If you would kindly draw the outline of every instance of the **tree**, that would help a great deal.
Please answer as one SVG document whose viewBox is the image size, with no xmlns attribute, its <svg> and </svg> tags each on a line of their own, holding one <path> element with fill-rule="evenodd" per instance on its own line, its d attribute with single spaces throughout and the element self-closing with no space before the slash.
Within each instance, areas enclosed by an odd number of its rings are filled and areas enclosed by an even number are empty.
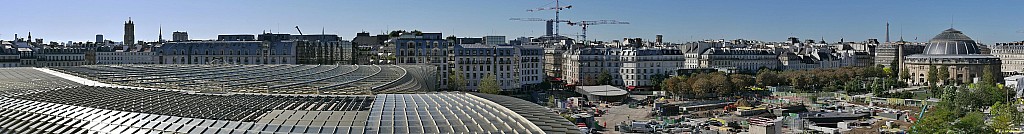
<svg viewBox="0 0 1024 134">
<path fill-rule="evenodd" d="M 944 65 L 942 65 L 935 71 L 939 71 L 937 73 L 937 75 L 939 82 L 945 84 L 950 82 L 950 77 L 949 70 L 948 66 Z"/>
<path fill-rule="evenodd" d="M 459 91 L 464 91 L 466 86 L 467 86 L 467 82 L 464 75 L 461 70 L 453 69 L 454 70 L 449 73 L 448 84 L 448 90 Z"/>
<path fill-rule="evenodd" d="M 965 116 L 955 123 L 953 125 L 953 130 L 957 133 L 983 133 L 987 134 L 996 133 L 993 129 L 985 124 L 985 118 L 983 113 L 979 112 L 968 112 Z"/>
<path fill-rule="evenodd" d="M 935 66 L 931 65 L 930 64 L 927 74 L 927 82 L 931 85 L 933 85 L 938 79 L 938 77 L 936 75 L 939 73 L 938 72 Z"/>
<path fill-rule="evenodd" d="M 556 100 L 554 95 L 549 95 L 548 100 L 548 107 L 555 107 L 557 104 L 558 103 L 557 100 Z"/>
<path fill-rule="evenodd" d="M 886 77 L 895 77 L 895 74 L 898 74 L 893 71 L 896 71 L 892 68 L 890 67 L 886 67 L 882 69 L 884 74 L 885 74 Z"/>
<path fill-rule="evenodd" d="M 483 79 L 482 78 L 478 87 L 479 91 L 479 92 L 483 93 L 494 94 L 499 94 L 501 89 L 499 84 L 496 79 L 496 76 L 493 74 L 487 74 Z"/>
<path fill-rule="evenodd" d="M 548 76 L 544 76 L 544 78 L 541 83 L 538 84 L 536 88 L 539 89 L 543 90 L 547 90 L 552 88 L 552 83 L 548 80 L 550 79 L 546 77 Z"/>
<path fill-rule="evenodd" d="M 996 69 L 996 67 L 995 66 L 987 65 L 983 67 L 983 72 L 981 80 L 982 80 L 981 83 L 986 84 L 994 84 L 999 83 L 999 81 L 1001 77 L 1000 71 Z"/>
<path fill-rule="evenodd" d="M 776 72 L 769 70 L 765 69 L 761 69 L 758 73 L 756 77 L 756 81 L 757 85 L 762 86 L 778 86 L 779 82 L 778 74 Z"/>
<path fill-rule="evenodd" d="M 597 78 L 597 81 L 598 85 L 611 85 L 612 83 L 612 79 L 613 79 L 609 72 L 606 70 L 602 69 L 602 70 Z"/>
<path fill-rule="evenodd" d="M 710 81 L 706 79 L 696 79 L 691 85 L 692 93 L 698 96 L 707 96 L 707 94 L 710 89 L 714 87 Z"/>
<path fill-rule="evenodd" d="M 664 84 L 663 82 L 668 76 L 664 74 L 658 73 L 651 76 L 651 85 L 657 89 L 663 89 L 662 86 Z"/>
<path fill-rule="evenodd" d="M 910 75 L 908 71 L 905 69 L 898 69 L 900 73 L 899 76 L 899 78 L 904 81 L 905 81 L 909 79 L 910 79 Z"/>
<path fill-rule="evenodd" d="M 899 69 L 899 64 L 897 59 L 893 59 L 895 60 L 891 60 L 889 67 L 890 68 L 895 72 L 899 72 L 904 71 L 904 69 L 900 68 Z M 900 56 L 894 56 L 894 58 L 898 58 Z M 896 76 L 894 77 L 896 77 L 900 76 L 898 75 Z M 893 74 L 896 75 L 895 73 Z"/>
<path fill-rule="evenodd" d="M 679 78 L 679 81 L 675 86 L 677 90 L 678 93 L 684 95 L 690 94 L 694 94 L 695 92 L 691 86 L 692 83 L 691 82 L 689 78 L 685 76 L 678 76 L 673 78 Z"/>
<path fill-rule="evenodd" d="M 884 85 L 882 81 L 878 79 L 876 79 L 872 81 L 871 88 L 872 93 L 876 95 L 880 95 L 885 92 L 883 91 L 885 90 Z"/>
<path fill-rule="evenodd" d="M 729 75 L 732 82 L 735 86 L 736 88 L 743 89 L 752 86 L 754 86 L 754 77 L 746 74 L 731 74 L 733 75 Z"/>
<path fill-rule="evenodd" d="M 1019 114 L 1019 112 L 1014 108 L 1012 104 L 1004 104 L 1001 102 L 995 102 L 990 109 L 994 117 L 993 118 L 992 128 L 999 130 L 1005 130 L 1009 128 L 1014 124 L 1018 124 L 1023 123 L 1021 119 L 1024 115 Z"/>
<path fill-rule="evenodd" d="M 669 93 L 676 94 L 680 93 L 679 89 L 680 89 L 678 85 L 681 84 L 680 81 L 681 79 L 678 77 L 671 77 L 667 79 L 660 83 L 663 83 L 661 87 L 662 90 L 667 92 Z"/>
<path fill-rule="evenodd" d="M 716 72 L 711 74 L 709 79 L 710 79 L 714 86 L 714 90 L 719 96 L 723 96 L 732 95 L 733 92 L 734 94 L 735 86 L 733 82 L 732 82 L 730 78 L 723 73 L 719 72 Z"/>
<path fill-rule="evenodd" d="M 933 134 L 940 133 L 946 133 L 952 131 L 951 122 L 955 121 L 961 116 L 960 112 L 950 108 L 952 107 L 950 103 L 944 99 L 936 106 L 929 108 L 928 112 L 924 113 L 923 118 L 919 121 L 914 124 L 914 130 L 911 130 L 911 133 Z"/>
<path fill-rule="evenodd" d="M 811 90 L 820 88 L 822 82 L 820 80 L 818 75 L 816 75 L 812 74 L 812 75 L 805 77 L 805 80 L 808 81 L 803 83 L 805 84 L 807 89 Z"/>
<path fill-rule="evenodd" d="M 848 81 L 844 83 L 843 89 L 848 93 L 854 93 L 863 92 L 862 83 L 860 80 L 854 80 L 852 81 Z"/>
<path fill-rule="evenodd" d="M 792 83 L 790 83 L 792 87 L 798 90 L 802 90 L 805 88 L 806 84 L 806 80 L 807 80 L 806 76 L 802 75 L 798 75 L 797 77 L 793 77 L 792 80 L 789 81 Z"/>
</svg>

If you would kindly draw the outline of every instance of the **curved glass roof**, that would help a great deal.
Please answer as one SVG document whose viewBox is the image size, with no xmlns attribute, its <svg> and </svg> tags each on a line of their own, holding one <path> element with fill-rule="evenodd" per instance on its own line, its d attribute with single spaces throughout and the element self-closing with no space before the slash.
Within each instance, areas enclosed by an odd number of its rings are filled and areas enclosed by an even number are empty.
<svg viewBox="0 0 1024 134">
<path fill-rule="evenodd" d="M 972 39 L 964 34 L 960 31 L 950 28 L 937 35 L 931 39 L 925 49 L 923 54 L 930 55 L 958 55 L 977 54 L 981 54 L 978 44 Z"/>
<path fill-rule="evenodd" d="M 526 101 L 504 96 L 460 93 L 435 93 L 356 95 L 290 94 L 236 93 L 204 93 L 193 90 L 173 90 L 124 86 L 114 86 L 104 83 L 88 86 L 95 84 L 70 75 L 39 68 L 0 68 L 0 105 L 0 133 L 175 133 L 196 134 L 219 133 L 337 133 L 341 134 L 414 133 L 578 133 L 577 128 L 559 116 L 540 106 Z M 77 68 L 78 75 L 93 75 L 103 77 L 90 79 L 109 81 L 120 79 L 140 79 L 163 75 L 170 78 L 185 79 L 217 77 L 215 70 L 228 71 L 235 66 L 220 66 L 196 68 L 187 67 L 155 69 L 160 66 L 153 66 L 152 70 L 193 70 L 185 72 L 143 73 L 135 74 L 129 73 L 148 69 L 144 67 L 133 67 L 121 68 L 129 71 L 105 71 L 85 72 L 92 69 Z M 421 79 L 417 78 L 396 78 L 382 84 L 374 84 L 369 89 L 383 88 L 377 91 L 394 90 L 382 87 L 402 87 L 393 85 L 409 85 L 402 79 Z M 270 66 L 245 66 L 246 69 L 270 69 L 279 67 L 312 69 L 318 67 L 283 66 L 274 65 Z M 434 70 L 427 68 L 395 68 L 391 70 L 404 70 L 408 73 L 417 73 L 421 70 Z M 282 88 L 302 86 L 306 83 L 292 85 L 288 84 L 276 85 Z M 274 75 L 273 77 L 295 77 L 291 75 Z M 295 81 L 283 80 L 278 83 L 294 83 Z M 61 71 L 67 72 L 76 67 L 68 67 Z M 182 75 L 193 77 L 168 77 Z M 363 67 L 351 67 L 357 70 Z M 387 66 L 379 70 L 388 70 Z"/>
<path fill-rule="evenodd" d="M 406 93 L 430 91 L 434 90 L 433 82 L 426 82 L 422 80 L 434 80 L 435 75 L 430 66 L 400 65 L 92 65 L 88 66 L 60 67 L 53 68 L 59 71 L 101 82 L 127 86 L 163 89 L 185 90 L 203 92 L 226 93 L 260 93 L 283 94 L 323 94 L 346 95 L 365 95 L 381 93 Z"/>
</svg>

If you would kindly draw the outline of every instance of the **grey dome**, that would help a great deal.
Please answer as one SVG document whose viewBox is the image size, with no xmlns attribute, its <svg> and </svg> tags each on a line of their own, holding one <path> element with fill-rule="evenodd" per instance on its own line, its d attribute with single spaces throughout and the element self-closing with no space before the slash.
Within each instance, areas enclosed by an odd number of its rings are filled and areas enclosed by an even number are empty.
<svg viewBox="0 0 1024 134">
<path fill-rule="evenodd" d="M 925 49 L 924 54 L 929 55 L 956 55 L 977 54 L 981 54 L 978 46 L 976 42 L 972 39 L 964 34 L 960 31 L 950 28 L 937 35 L 931 39 Z"/>
</svg>

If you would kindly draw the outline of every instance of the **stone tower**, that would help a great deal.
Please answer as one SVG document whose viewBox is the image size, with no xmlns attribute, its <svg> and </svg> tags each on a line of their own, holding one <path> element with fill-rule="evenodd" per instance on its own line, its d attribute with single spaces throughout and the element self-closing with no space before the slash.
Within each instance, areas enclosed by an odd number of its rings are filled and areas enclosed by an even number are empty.
<svg viewBox="0 0 1024 134">
<path fill-rule="evenodd" d="M 134 30 L 134 24 L 131 19 L 130 17 L 129 19 L 124 25 L 124 44 L 127 45 L 134 45 L 135 41 Z"/>
</svg>

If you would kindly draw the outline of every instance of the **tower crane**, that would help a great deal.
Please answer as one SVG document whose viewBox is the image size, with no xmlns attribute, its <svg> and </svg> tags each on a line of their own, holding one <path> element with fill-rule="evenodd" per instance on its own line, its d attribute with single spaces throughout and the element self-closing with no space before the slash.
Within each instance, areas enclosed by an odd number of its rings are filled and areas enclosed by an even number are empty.
<svg viewBox="0 0 1024 134">
<path fill-rule="evenodd" d="M 568 9 L 572 8 L 572 5 L 561 6 L 561 3 L 558 1 L 560 0 L 555 0 L 553 3 L 556 5 L 553 7 L 542 7 L 534 9 L 528 9 L 525 11 L 531 12 L 535 12 L 549 10 L 554 10 L 555 12 L 555 19 L 552 21 L 555 23 L 554 26 L 554 31 L 555 29 L 554 35 L 558 35 L 558 24 L 562 22 L 566 22 L 567 21 L 560 20 L 559 15 L 561 10 Z M 551 3 L 547 4 L 550 5 L 550 4 Z"/>
<path fill-rule="evenodd" d="M 585 45 L 589 45 L 587 38 L 587 30 L 588 26 L 593 25 L 612 24 L 630 24 L 629 22 L 625 22 L 613 20 L 597 20 L 593 21 L 586 21 L 570 22 L 566 23 L 571 26 L 581 26 L 582 28 L 582 38 L 585 42 Z"/>
<path fill-rule="evenodd" d="M 508 20 L 517 21 L 542 21 L 547 22 L 546 31 L 545 35 L 557 35 L 556 33 L 552 33 L 552 25 L 555 25 L 556 28 L 557 26 L 558 25 L 553 23 L 558 23 L 565 22 L 567 23 L 571 21 L 565 20 L 548 19 L 534 18 L 511 18 Z"/>
<path fill-rule="evenodd" d="M 301 31 L 299 27 L 300 26 L 295 26 L 295 28 L 299 33 L 300 35 L 304 35 Z"/>
<path fill-rule="evenodd" d="M 553 19 L 549 19 L 533 18 L 511 18 L 508 20 L 519 21 L 557 21 Z M 558 20 L 558 22 L 569 22 L 571 21 L 565 20 Z"/>
</svg>

